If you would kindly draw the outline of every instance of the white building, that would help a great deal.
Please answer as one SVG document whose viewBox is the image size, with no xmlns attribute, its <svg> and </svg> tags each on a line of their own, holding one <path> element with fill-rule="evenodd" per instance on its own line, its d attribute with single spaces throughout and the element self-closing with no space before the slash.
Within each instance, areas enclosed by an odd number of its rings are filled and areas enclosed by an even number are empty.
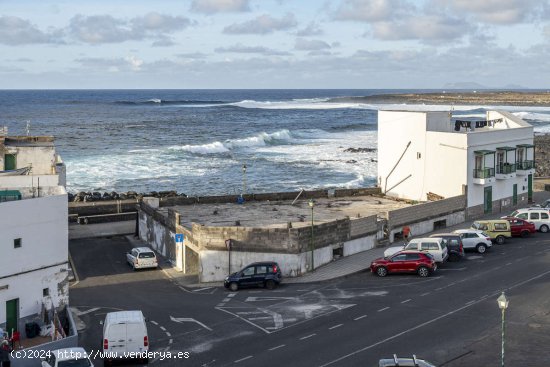
<svg viewBox="0 0 550 367">
<path fill-rule="evenodd" d="M 65 179 L 65 167 L 56 153 L 52 137 L 10 137 L 0 134 L 0 323 L 0 327 L 9 332 L 16 328 L 23 332 L 25 320 L 33 318 L 40 314 L 43 308 L 50 309 L 68 304 L 68 215 L 67 194 L 64 187 Z M 30 174 L 6 176 L 6 171 L 32 166 Z"/>
<path fill-rule="evenodd" d="M 524 205 L 532 199 L 534 163 L 533 127 L 521 119 L 507 112 L 499 111 L 488 111 L 483 118 L 466 118 L 454 117 L 448 112 L 378 111 L 378 182 L 384 194 L 419 201 L 427 201 L 429 196 L 445 198 L 467 194 L 468 216 L 478 216 L 484 213 L 498 212 L 509 206 Z"/>
</svg>

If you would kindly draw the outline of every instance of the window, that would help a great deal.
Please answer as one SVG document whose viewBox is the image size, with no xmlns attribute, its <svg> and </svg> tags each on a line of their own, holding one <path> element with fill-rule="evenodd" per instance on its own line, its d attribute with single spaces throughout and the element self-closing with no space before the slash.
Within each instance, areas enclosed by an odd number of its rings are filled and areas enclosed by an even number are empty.
<svg viewBox="0 0 550 367">
<path fill-rule="evenodd" d="M 256 274 L 266 274 L 267 272 L 267 266 L 263 265 L 264 266 L 257 266 L 256 269 Z"/>
<path fill-rule="evenodd" d="M 541 219 L 549 219 L 549 215 L 546 213 L 541 213 Z"/>
<path fill-rule="evenodd" d="M 131 251 L 131 255 L 134 257 L 137 257 L 138 255 L 138 251 L 135 249 Z"/>
<path fill-rule="evenodd" d="M 155 254 L 152 252 L 144 252 L 139 254 L 139 258 L 155 258 Z"/>
<path fill-rule="evenodd" d="M 430 249 L 430 245 L 432 244 L 428 243 L 421 243 L 421 249 L 422 251 L 426 251 Z"/>
<path fill-rule="evenodd" d="M 508 226 L 504 223 L 494 223 L 494 226 L 495 230 L 506 230 L 509 228 L 507 228 Z"/>
<path fill-rule="evenodd" d="M 406 254 L 400 254 L 398 255 L 393 257 L 392 260 L 393 262 L 400 261 L 405 261 L 406 259 Z"/>
<path fill-rule="evenodd" d="M 406 259 L 410 261 L 418 260 L 420 259 L 420 255 L 418 254 L 414 254 L 414 253 L 412 254 L 406 254 Z"/>
<path fill-rule="evenodd" d="M 43 297 L 45 297 L 49 296 L 49 288 L 44 288 L 43 291 Z"/>
<path fill-rule="evenodd" d="M 254 274 L 254 267 L 250 267 L 243 270 L 243 276 L 250 276 Z"/>
<path fill-rule="evenodd" d="M 539 218 L 539 213 L 530 213 L 530 219 L 533 220 L 538 220 Z"/>
<path fill-rule="evenodd" d="M 408 250 L 417 250 L 418 248 L 418 243 L 411 243 L 406 246 L 407 251 Z"/>
<path fill-rule="evenodd" d="M 517 217 L 518 218 L 526 220 L 528 219 L 528 213 L 520 213 L 522 214 L 518 214 Z"/>
<path fill-rule="evenodd" d="M 18 248 L 22 247 L 22 240 L 21 238 L 17 238 L 15 239 L 14 240 L 14 248 Z"/>
</svg>

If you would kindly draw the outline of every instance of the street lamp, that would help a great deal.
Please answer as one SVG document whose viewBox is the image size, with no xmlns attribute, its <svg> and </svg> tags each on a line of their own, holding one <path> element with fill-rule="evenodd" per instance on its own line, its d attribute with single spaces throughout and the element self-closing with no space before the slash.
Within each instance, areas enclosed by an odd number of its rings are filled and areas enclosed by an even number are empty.
<svg viewBox="0 0 550 367">
<path fill-rule="evenodd" d="M 246 172 L 247 168 L 246 164 L 243 164 L 242 168 L 243 176 L 243 187 L 242 194 L 243 196 L 246 192 Z"/>
<path fill-rule="evenodd" d="M 502 334 L 501 355 L 501 367 L 504 367 L 504 361 L 505 339 L 505 311 L 508 306 L 509 302 L 507 298 L 506 297 L 504 292 L 502 292 L 502 294 L 498 297 L 497 301 L 500 309 L 501 309 L 502 313 Z"/>
<path fill-rule="evenodd" d="M 310 199 L 308 203 L 311 208 L 311 241 L 310 245 L 311 253 L 311 266 L 312 272 L 314 269 L 314 226 L 313 215 L 314 203 L 313 199 Z"/>
</svg>

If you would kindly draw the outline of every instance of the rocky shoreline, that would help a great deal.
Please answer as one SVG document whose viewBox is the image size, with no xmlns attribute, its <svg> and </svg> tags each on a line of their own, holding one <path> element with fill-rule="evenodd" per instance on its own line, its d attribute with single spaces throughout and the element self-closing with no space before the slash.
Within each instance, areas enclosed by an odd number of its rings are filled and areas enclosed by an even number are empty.
<svg viewBox="0 0 550 367">
<path fill-rule="evenodd" d="M 535 177 L 550 177 L 550 135 L 544 134 L 546 135 L 535 135 L 534 141 L 535 147 L 535 164 L 536 166 Z"/>
</svg>

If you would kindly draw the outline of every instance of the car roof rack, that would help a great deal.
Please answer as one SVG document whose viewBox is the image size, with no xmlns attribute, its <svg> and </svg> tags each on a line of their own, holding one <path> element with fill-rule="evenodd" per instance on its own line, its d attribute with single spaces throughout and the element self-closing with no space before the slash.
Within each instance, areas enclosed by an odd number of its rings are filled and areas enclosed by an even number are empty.
<svg viewBox="0 0 550 367">
<path fill-rule="evenodd" d="M 412 359 L 413 362 L 413 366 L 418 367 L 420 366 L 417 359 L 416 355 L 413 354 Z M 399 367 L 399 362 L 398 358 L 396 354 L 393 354 L 394 364 L 395 367 Z"/>
<path fill-rule="evenodd" d="M 413 362 L 415 367 L 419 366 L 418 361 L 417 363 L 416 355 L 413 354 L 413 358 L 412 356 Z"/>
</svg>

